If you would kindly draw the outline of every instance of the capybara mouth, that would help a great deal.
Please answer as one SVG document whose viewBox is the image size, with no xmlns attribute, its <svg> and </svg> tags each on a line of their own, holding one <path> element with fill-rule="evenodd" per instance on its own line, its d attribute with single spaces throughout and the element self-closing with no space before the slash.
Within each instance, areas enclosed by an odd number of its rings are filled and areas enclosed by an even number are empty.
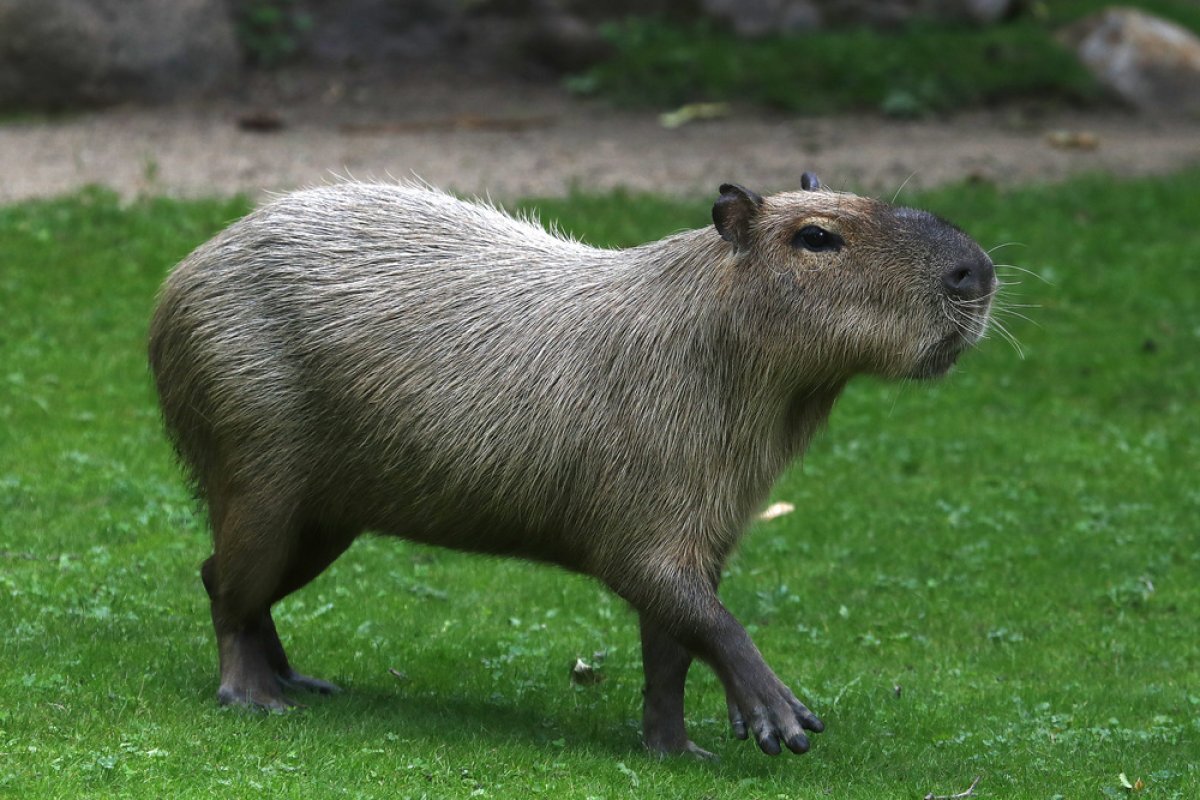
<svg viewBox="0 0 1200 800">
<path fill-rule="evenodd" d="M 929 379 L 941 377 L 951 369 L 961 354 L 973 344 L 961 334 L 955 333 L 929 346 L 920 358 L 916 367 L 910 376 L 918 379 Z"/>
</svg>

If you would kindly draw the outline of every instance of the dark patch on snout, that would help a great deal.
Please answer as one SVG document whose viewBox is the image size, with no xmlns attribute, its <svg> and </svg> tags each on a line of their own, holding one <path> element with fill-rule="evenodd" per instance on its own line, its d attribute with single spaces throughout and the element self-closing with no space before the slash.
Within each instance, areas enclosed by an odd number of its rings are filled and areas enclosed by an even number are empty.
<svg viewBox="0 0 1200 800">
<path fill-rule="evenodd" d="M 992 297 L 998 288 L 993 262 L 973 239 L 950 222 L 928 212 L 899 207 L 893 212 L 902 245 L 911 252 L 923 254 L 923 279 L 937 308 L 934 327 L 929 333 L 934 342 L 925 346 L 910 374 L 913 378 L 937 378 L 948 372 L 960 355 L 976 343 L 984 331 Z"/>
<path fill-rule="evenodd" d="M 989 297 L 996 290 L 996 277 L 992 261 L 973 239 L 952 223 L 932 213 L 908 208 L 897 208 L 894 212 L 897 222 L 910 236 L 924 241 L 931 252 L 931 262 L 938 266 L 941 287 L 951 299 L 963 301 L 974 301 Z"/>
</svg>

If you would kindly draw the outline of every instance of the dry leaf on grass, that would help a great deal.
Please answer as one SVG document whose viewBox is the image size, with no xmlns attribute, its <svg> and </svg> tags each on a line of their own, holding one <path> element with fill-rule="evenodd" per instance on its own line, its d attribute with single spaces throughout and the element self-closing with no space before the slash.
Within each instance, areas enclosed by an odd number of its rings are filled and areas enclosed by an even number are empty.
<svg viewBox="0 0 1200 800">
<path fill-rule="evenodd" d="M 1047 143 L 1053 147 L 1060 149 L 1089 151 L 1097 149 L 1100 143 L 1099 137 L 1092 132 L 1084 131 L 1055 130 L 1047 134 L 1046 139 Z"/>
<path fill-rule="evenodd" d="M 767 521 L 792 513 L 795 509 L 793 504 L 785 502 L 778 502 L 771 505 L 761 513 L 758 518 L 762 521 Z"/>
<path fill-rule="evenodd" d="M 659 118 L 660 123 L 664 128 L 671 129 L 677 128 L 694 121 L 715 119 L 725 117 L 731 113 L 729 104 L 721 102 L 687 104 L 669 112 L 662 113 Z"/>
</svg>

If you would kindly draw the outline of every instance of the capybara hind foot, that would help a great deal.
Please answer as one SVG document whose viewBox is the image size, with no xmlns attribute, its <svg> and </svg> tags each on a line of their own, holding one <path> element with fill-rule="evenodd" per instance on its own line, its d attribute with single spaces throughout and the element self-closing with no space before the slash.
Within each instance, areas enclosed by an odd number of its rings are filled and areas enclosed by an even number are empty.
<svg viewBox="0 0 1200 800">
<path fill-rule="evenodd" d="M 218 643 L 221 665 L 221 681 L 217 700 L 223 705 L 236 705 L 260 708 L 271 711 L 283 711 L 298 705 L 284 695 L 284 684 L 276 670 L 272 666 L 260 632 L 255 630 L 243 630 L 218 636 Z"/>
<path fill-rule="evenodd" d="M 300 705 L 283 695 L 278 681 L 273 680 L 273 688 L 266 685 L 251 687 L 222 683 L 217 696 L 219 704 L 226 706 L 240 706 L 274 712 L 285 712 Z"/>
<path fill-rule="evenodd" d="M 335 684 L 305 675 L 289 669 L 287 673 L 277 675 L 278 681 L 287 689 L 300 689 L 313 693 L 327 695 L 342 692 L 341 688 Z"/>
<path fill-rule="evenodd" d="M 651 754 L 661 758 L 680 756 L 688 757 L 703 761 L 720 761 L 718 756 L 701 748 L 689 739 L 685 739 L 681 742 L 658 742 L 647 738 L 644 745 Z"/>
<path fill-rule="evenodd" d="M 218 701 L 223 705 L 238 705 L 280 712 L 295 708 L 303 708 L 303 704 L 296 702 L 285 695 L 284 690 L 301 690 L 316 694 L 329 695 L 342 691 L 337 685 L 293 671 L 288 674 L 272 674 L 270 681 L 255 679 L 251 682 L 223 682 L 218 692 Z"/>
<path fill-rule="evenodd" d="M 697 746 L 695 743 L 689 740 L 686 744 L 683 750 L 679 751 L 676 755 L 687 756 L 702 761 L 720 761 L 719 757 L 715 754 Z"/>
</svg>

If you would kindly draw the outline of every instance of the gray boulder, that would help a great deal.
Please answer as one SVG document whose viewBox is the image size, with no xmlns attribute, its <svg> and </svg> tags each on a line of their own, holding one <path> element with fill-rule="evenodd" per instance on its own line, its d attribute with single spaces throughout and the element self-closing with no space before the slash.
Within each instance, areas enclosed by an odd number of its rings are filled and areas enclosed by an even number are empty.
<svg viewBox="0 0 1200 800">
<path fill-rule="evenodd" d="M 1133 106 L 1145 111 L 1164 113 L 1200 114 L 1200 38 L 1181 26 L 1133 8 L 1113 7 L 1074 23 L 1060 32 L 1060 40 L 1072 48 L 1100 83 Z"/>
<path fill-rule="evenodd" d="M 239 69 L 240 56 L 228 10 L 221 0 L 0 0 L 0 107 L 57 108 L 108 104 L 126 101 L 161 101 L 183 94 L 214 88 L 229 81 Z"/>
</svg>

